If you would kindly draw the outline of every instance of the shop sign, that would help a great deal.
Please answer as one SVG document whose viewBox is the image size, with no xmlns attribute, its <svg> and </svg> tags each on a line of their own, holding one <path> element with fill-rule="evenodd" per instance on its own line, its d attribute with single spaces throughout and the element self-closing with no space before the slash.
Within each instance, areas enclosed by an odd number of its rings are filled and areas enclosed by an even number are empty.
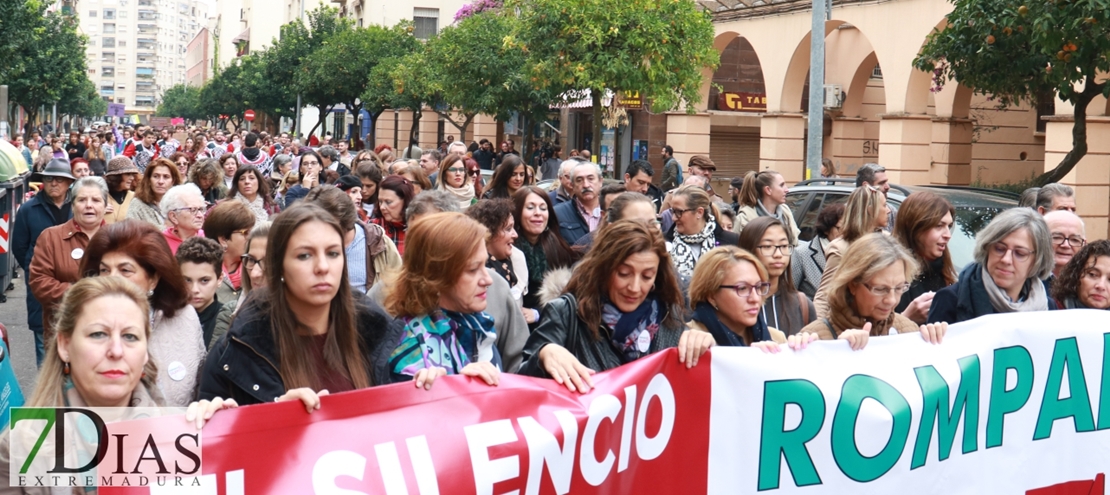
<svg viewBox="0 0 1110 495">
<path fill-rule="evenodd" d="M 619 105 L 629 110 L 638 110 L 643 108 L 643 99 L 640 91 L 622 91 L 620 94 L 620 98 L 618 101 Z"/>
<path fill-rule="evenodd" d="M 721 92 L 718 97 L 718 102 L 717 109 L 724 111 L 766 112 L 767 110 L 766 94 L 760 93 L 751 93 Z"/>
</svg>

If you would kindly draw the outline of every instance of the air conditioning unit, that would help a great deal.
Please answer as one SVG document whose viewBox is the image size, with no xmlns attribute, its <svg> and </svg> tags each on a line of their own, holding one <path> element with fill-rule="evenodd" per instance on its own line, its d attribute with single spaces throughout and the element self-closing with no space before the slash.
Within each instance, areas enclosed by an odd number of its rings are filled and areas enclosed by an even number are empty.
<svg viewBox="0 0 1110 495">
<path fill-rule="evenodd" d="M 845 98 L 845 94 L 840 84 L 826 84 L 824 87 L 824 108 L 828 110 L 837 110 L 841 109 Z"/>
</svg>

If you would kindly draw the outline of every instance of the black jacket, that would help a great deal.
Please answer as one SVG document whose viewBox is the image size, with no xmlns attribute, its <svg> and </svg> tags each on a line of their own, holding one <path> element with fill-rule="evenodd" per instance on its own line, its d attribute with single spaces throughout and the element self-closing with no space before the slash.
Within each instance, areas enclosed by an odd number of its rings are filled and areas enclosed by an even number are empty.
<svg viewBox="0 0 1110 495">
<path fill-rule="evenodd" d="M 962 270 L 956 283 L 937 292 L 932 301 L 927 320 L 928 323 L 944 322 L 952 324 L 976 318 L 980 316 L 997 313 L 990 301 L 981 274 L 981 266 L 977 263 L 971 263 Z M 1047 306 L 1044 310 L 1057 310 L 1057 303 L 1052 297 L 1048 297 Z M 1044 283 L 1046 293 L 1050 293 L 1048 281 L 1035 281 L 1032 283 Z"/>
<path fill-rule="evenodd" d="M 585 366 L 598 372 L 606 371 L 623 365 L 620 355 L 611 342 L 611 329 L 602 323 L 600 330 L 601 340 L 595 340 L 591 332 L 577 314 L 577 300 L 573 294 L 565 294 L 545 305 L 539 325 L 530 336 L 524 348 L 523 355 L 524 361 L 518 373 L 524 375 L 545 378 L 550 378 L 540 362 L 538 355 L 541 349 L 548 344 L 557 344 L 563 346 Z M 648 355 L 677 345 L 684 328 L 682 325 L 675 327 L 661 327 L 653 339 L 649 348 Z"/>
<path fill-rule="evenodd" d="M 38 237 L 45 229 L 62 224 L 72 218 L 71 203 L 67 200 L 60 209 L 55 206 L 45 191 L 41 190 L 34 197 L 23 204 L 17 212 L 11 234 L 11 251 L 19 265 L 28 271 Z"/>
<path fill-rule="evenodd" d="M 234 318 L 228 332 L 215 343 L 206 358 L 200 380 L 200 398 L 210 400 L 215 397 L 234 398 L 240 406 L 274 401 L 287 391 L 279 372 L 279 359 L 278 350 L 271 334 L 271 326 L 266 307 L 265 297 L 250 297 Z M 356 320 L 360 339 L 360 348 L 366 360 L 369 373 L 375 371 L 372 351 L 379 346 L 392 319 L 375 303 L 360 293 L 355 293 Z M 389 383 L 380 376 L 371 374 L 373 384 Z M 265 296 L 260 289 L 260 295 Z"/>
<path fill-rule="evenodd" d="M 923 265 L 921 274 L 911 283 L 909 290 L 903 294 L 895 311 L 899 313 L 903 312 L 913 300 L 925 293 L 931 291 L 935 292 L 947 287 L 943 274 L 943 257 Z"/>
<path fill-rule="evenodd" d="M 555 205 L 554 210 L 558 219 L 558 226 L 561 235 L 569 245 L 573 245 L 582 237 L 590 232 L 589 224 L 579 211 L 577 202 L 573 198 L 569 200 Z"/>
</svg>

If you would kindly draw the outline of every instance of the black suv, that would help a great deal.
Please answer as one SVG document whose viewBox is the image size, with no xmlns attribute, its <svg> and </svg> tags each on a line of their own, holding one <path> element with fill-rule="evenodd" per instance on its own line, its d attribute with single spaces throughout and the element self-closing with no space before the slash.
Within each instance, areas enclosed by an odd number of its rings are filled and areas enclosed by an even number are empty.
<svg viewBox="0 0 1110 495">
<path fill-rule="evenodd" d="M 953 263 L 957 270 L 973 261 L 975 235 L 1001 211 L 1017 206 L 1019 196 L 1010 192 L 960 186 L 909 186 L 891 185 L 888 195 L 888 204 L 895 213 L 907 196 L 916 191 L 929 191 L 944 197 L 954 206 L 956 213 L 949 249 L 952 255 Z M 854 178 L 848 179 L 820 179 L 803 181 L 790 188 L 786 200 L 786 205 L 790 208 L 801 231 L 800 239 L 806 242 L 815 236 L 814 228 L 818 214 L 826 206 L 839 203 L 846 203 L 848 196 L 854 189 Z"/>
</svg>

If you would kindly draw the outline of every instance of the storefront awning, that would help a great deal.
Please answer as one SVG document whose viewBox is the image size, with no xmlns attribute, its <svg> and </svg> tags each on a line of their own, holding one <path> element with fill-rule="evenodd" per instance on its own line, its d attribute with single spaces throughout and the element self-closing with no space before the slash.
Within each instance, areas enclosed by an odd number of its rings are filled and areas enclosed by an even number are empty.
<svg viewBox="0 0 1110 495">
<path fill-rule="evenodd" d="M 231 41 L 233 44 L 245 41 L 249 41 L 250 35 L 250 28 L 248 27 L 247 29 L 232 39 Z"/>
</svg>

